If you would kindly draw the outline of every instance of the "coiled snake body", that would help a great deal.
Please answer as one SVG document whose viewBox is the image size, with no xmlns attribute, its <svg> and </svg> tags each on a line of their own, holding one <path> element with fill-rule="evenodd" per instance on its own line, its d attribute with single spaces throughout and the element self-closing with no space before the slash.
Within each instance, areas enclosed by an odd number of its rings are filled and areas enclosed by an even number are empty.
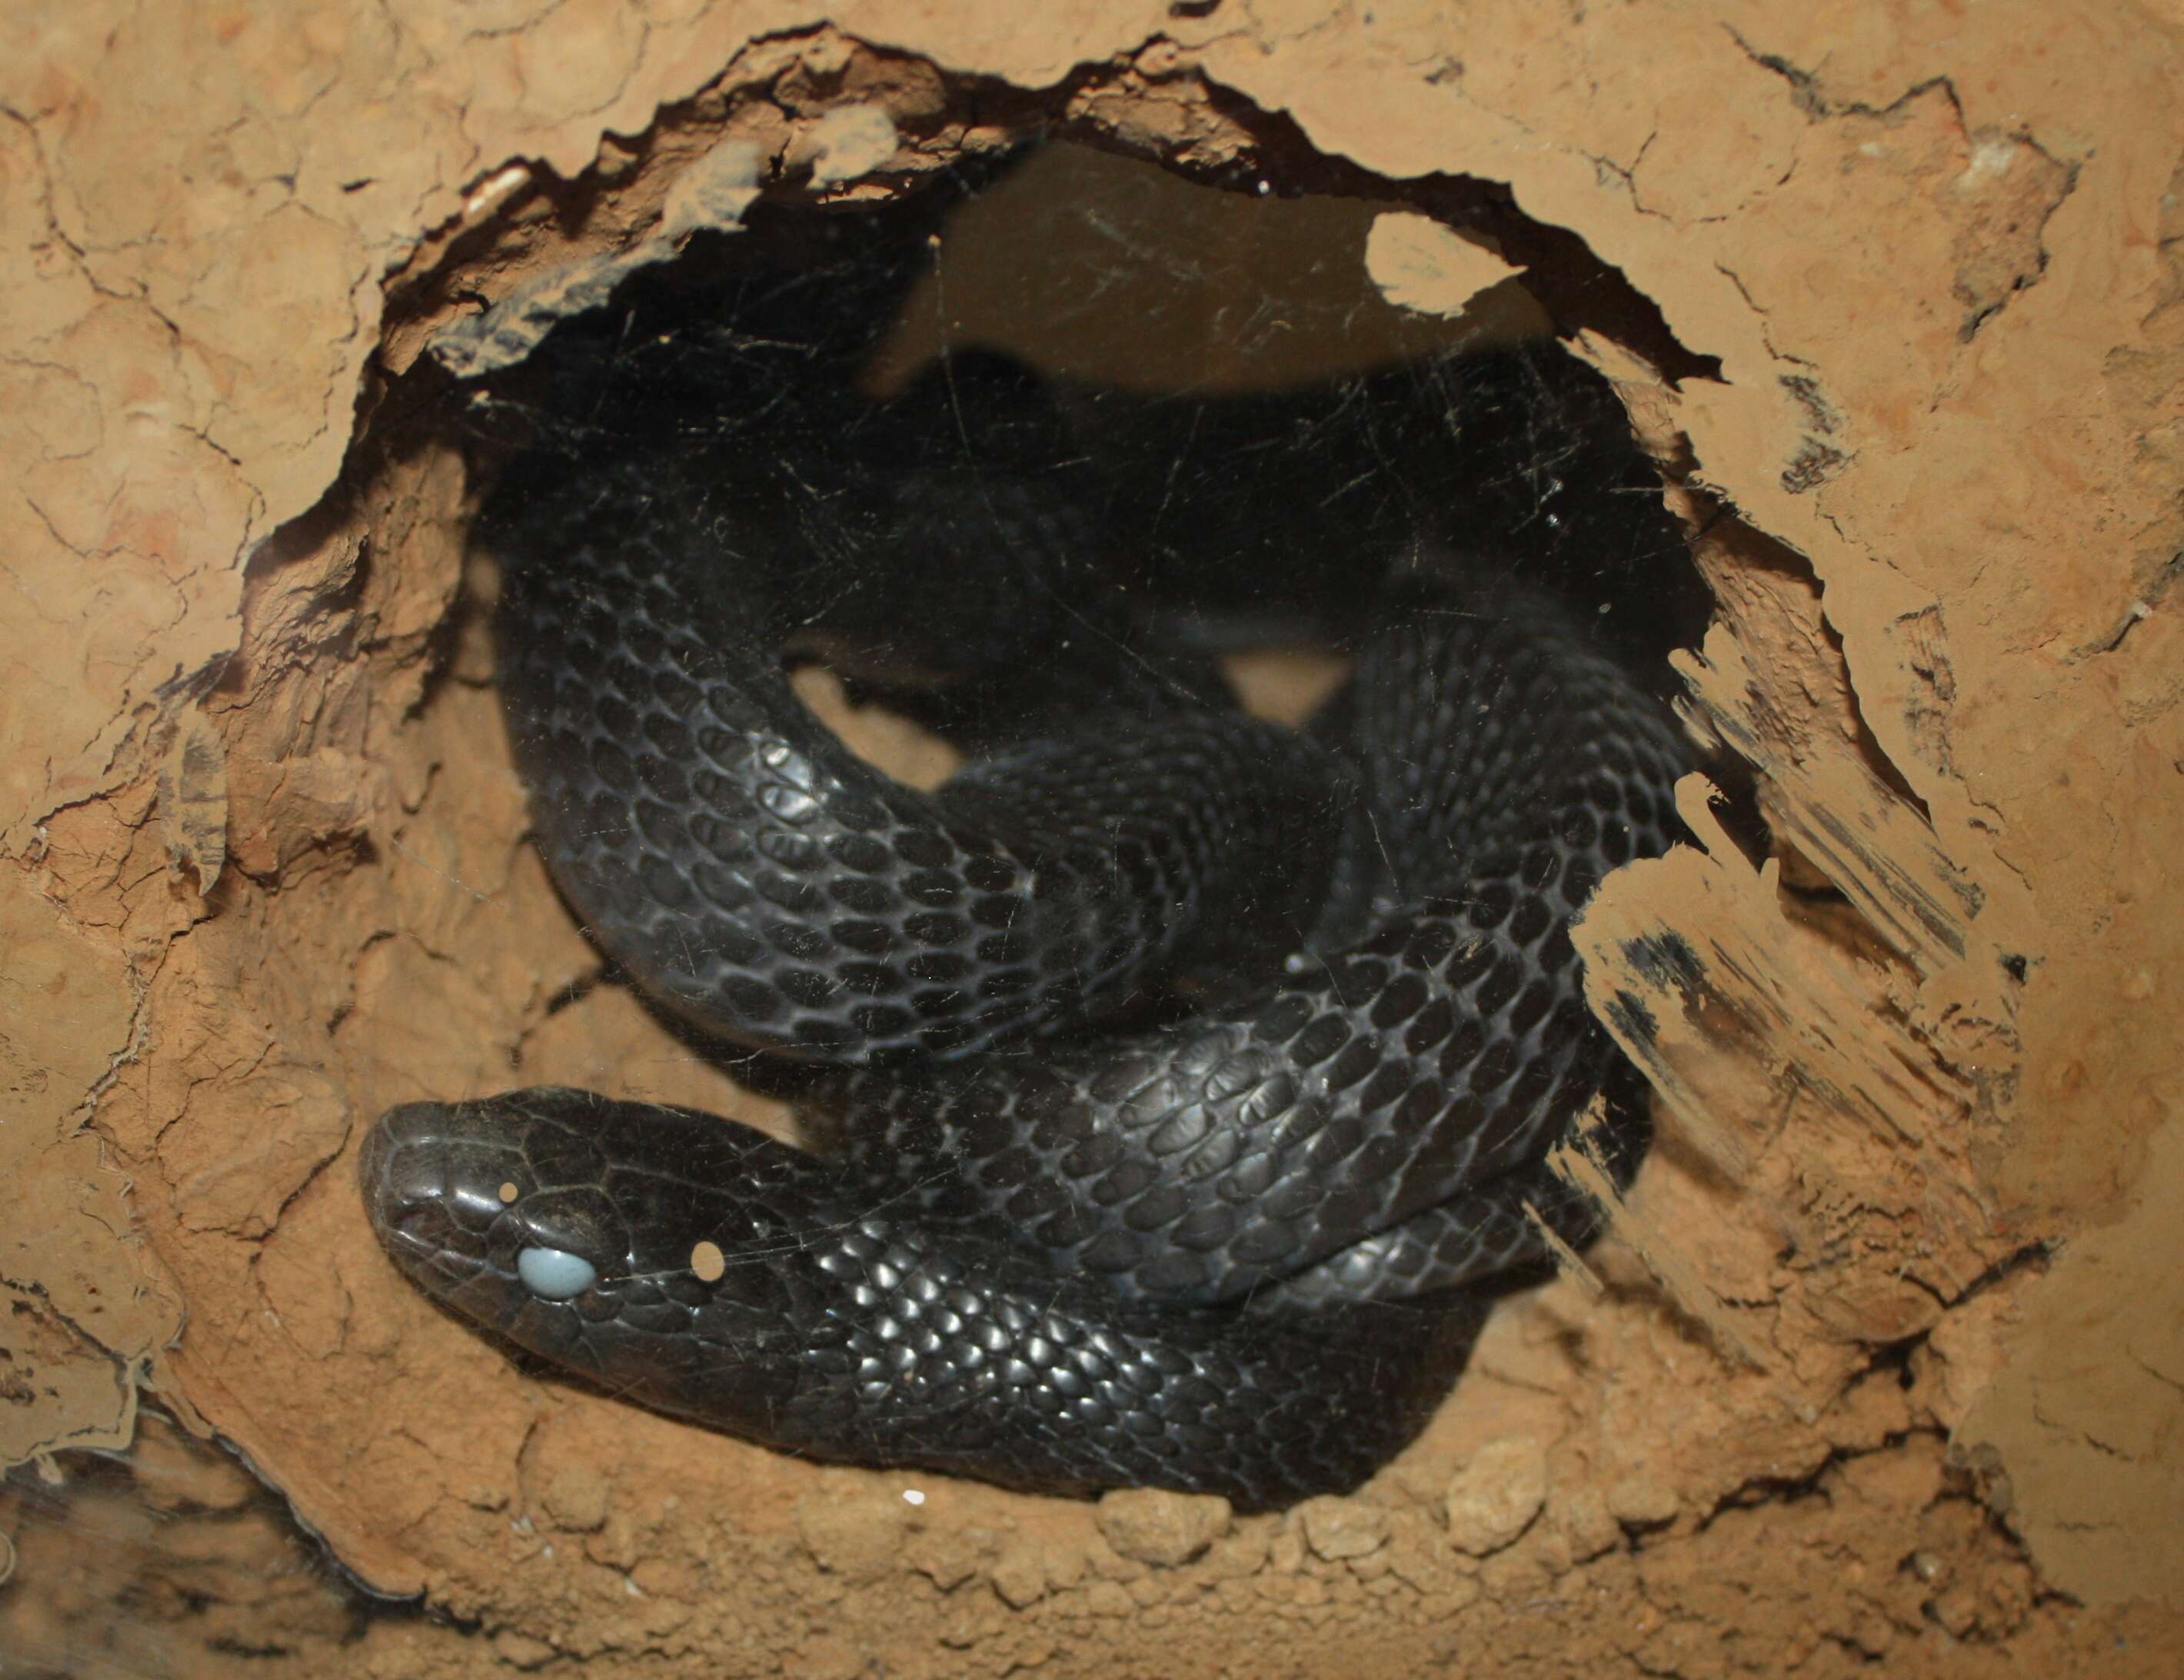
<svg viewBox="0 0 2184 1680">
<path fill-rule="evenodd" d="M 929 1466 L 1049 1490 L 1146 1484 L 1217 1492 L 1250 1509 L 1355 1485 L 1412 1434 L 1462 1360 L 1484 1309 L 1478 1285 L 1540 1257 L 1540 1225 L 1581 1238 L 1589 1210 L 1543 1161 L 1619 1064 L 1584 1004 L 1569 925 L 1608 868 L 1668 845 L 1684 748 L 1657 703 L 1543 594 L 1476 584 L 1431 541 L 1360 558 L 1381 600 L 1347 689 L 1302 732 L 1245 717 L 1201 657 L 1168 651 L 1070 581 L 1104 539 L 1096 503 L 1056 482 L 1051 448 L 1010 448 L 1050 424 L 1035 381 L 966 359 L 944 392 L 955 426 L 933 426 L 931 395 L 839 408 L 669 461 L 642 450 L 571 473 L 548 452 L 512 468 L 480 527 L 505 571 L 497 625 L 505 709 L 540 848 L 568 902 L 610 959 L 707 1033 L 800 1063 L 818 1155 L 714 1117 L 552 1088 L 390 1111 L 369 1137 L 360 1167 L 373 1223 L 402 1269 L 456 1311 L 617 1394 L 812 1456 Z M 781 650 L 820 634 L 946 670 L 942 700 L 976 754 L 937 793 L 911 792 L 851 757 L 787 687 Z M 896 558 L 886 576 L 844 565 L 826 535 L 854 526 Z"/>
</svg>

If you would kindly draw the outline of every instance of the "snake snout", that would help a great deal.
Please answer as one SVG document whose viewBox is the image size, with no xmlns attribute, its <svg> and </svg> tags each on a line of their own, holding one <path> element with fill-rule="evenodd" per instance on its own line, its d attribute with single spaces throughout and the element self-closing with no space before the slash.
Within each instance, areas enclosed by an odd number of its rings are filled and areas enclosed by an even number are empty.
<svg viewBox="0 0 2184 1680">
<path fill-rule="evenodd" d="M 373 1225 L 384 1234 L 391 1227 L 395 1215 L 412 1198 L 397 1185 L 397 1173 L 404 1165 L 405 1144 L 417 1135 L 422 1113 L 436 1105 L 414 1103 L 387 1111 L 371 1126 L 360 1147 L 357 1165 L 358 1177 Z"/>
<path fill-rule="evenodd" d="M 512 1150 L 462 1135 L 461 1110 L 449 1105 L 417 1102 L 388 1110 L 376 1122 L 359 1151 L 358 1171 L 370 1221 L 382 1241 L 392 1249 L 482 1257 L 489 1234 L 511 1195 L 515 1163 Z"/>
</svg>

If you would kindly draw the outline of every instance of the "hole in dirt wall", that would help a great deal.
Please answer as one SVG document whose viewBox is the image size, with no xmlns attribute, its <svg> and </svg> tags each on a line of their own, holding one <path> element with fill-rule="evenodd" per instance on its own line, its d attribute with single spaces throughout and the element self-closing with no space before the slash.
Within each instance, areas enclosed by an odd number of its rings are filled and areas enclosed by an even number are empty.
<svg viewBox="0 0 2184 1680">
<path fill-rule="evenodd" d="M 1188 604 L 1212 576 L 1229 588 L 1301 548 L 1327 552 L 1311 607 L 1353 596 L 1355 569 L 1419 529 L 1435 529 L 1514 572 L 1543 573 L 1613 627 L 1672 693 L 1667 650 L 1696 642 L 1707 599 L 1612 387 L 1556 341 L 1574 329 L 1546 299 L 1592 324 L 1618 322 L 1686 377 L 1709 377 L 1711 364 L 1674 345 L 1649 304 L 1563 234 L 1525 225 L 1490 185 L 1447 177 L 1405 192 L 1310 153 L 1284 123 L 1208 102 L 1205 136 L 1165 164 L 1131 153 L 1097 122 L 1031 109 L 984 131 L 932 114 L 895 128 L 882 103 L 833 104 L 765 145 L 738 115 L 779 116 L 779 103 L 725 107 L 726 127 L 702 149 L 673 131 L 610 157 L 611 183 L 511 185 L 491 241 L 432 289 L 494 302 L 442 332 L 396 390 L 383 419 L 451 439 L 485 483 L 511 446 L 553 442 L 579 471 L 588 443 L 632 421 L 534 376 L 571 329 L 551 329 L 573 314 L 611 356 L 718 306 L 722 320 L 779 320 L 778 297 L 804 286 L 835 319 L 818 329 L 801 306 L 794 330 L 856 345 L 859 384 L 875 398 L 897 395 L 947 357 L 998 353 L 1067 390 L 1084 440 L 1112 434 L 1116 409 L 1145 438 L 1106 512 L 1132 563 Z M 1259 710 L 1301 718 L 1340 675 L 1308 613 L 1269 615 L 1228 667 Z M 911 782 L 936 782 L 956 761 L 945 748 L 819 681 L 800 686 L 853 745 Z M 707 177 L 735 229 L 693 229 L 671 254 L 648 250 L 627 198 L 671 163 L 682 174 L 657 193 L 667 225 L 688 176 Z M 482 681 L 490 568 L 474 569 L 454 671 Z M 611 253 L 569 256 L 599 229 L 622 240 Z M 1146 426 L 1137 398 L 1167 403 L 1178 418 Z M 863 178 L 836 180 L 854 146 L 874 168 Z M 563 265 L 524 275 L 541 248 L 556 250 Z M 931 253 L 905 270 L 897 253 L 922 241 Z M 403 325 L 389 345 L 421 342 Z M 921 154 L 919 129 L 943 141 Z"/>
<path fill-rule="evenodd" d="M 1201 93 L 1173 105 L 1132 104 L 1093 82 L 1043 100 L 989 86 L 948 87 L 926 66 L 862 52 L 776 46 L 777 67 L 668 113 L 651 135 L 604 143 L 594 170 L 574 183 L 508 170 L 480 184 L 465 215 L 396 281 L 382 363 L 344 487 L 260 560 L 236 696 L 270 746 L 248 877 L 270 887 L 256 926 L 281 946 L 269 1008 L 338 1152 L 348 1126 L 394 1104 L 551 1081 L 708 1109 L 779 1128 L 783 1114 L 703 1058 L 604 971 L 526 844 L 523 796 L 509 765 L 492 684 L 489 570 L 464 566 L 464 520 L 526 420 L 522 366 L 557 323 L 598 305 L 723 284 L 759 266 L 839 264 L 827 229 L 851 217 L 914 218 L 959 169 L 995 181 L 933 225 L 934 261 L 872 327 L 871 389 L 898 389 L 942 349 L 995 348 L 1090 390 L 1234 398 L 1334 391 L 1321 423 L 1369 414 L 1375 392 L 1426 392 L 1478 451 L 1460 494 L 1525 563 L 1580 551 L 1588 560 L 1561 581 L 1626 618 L 1670 693 L 1669 650 L 1697 645 L 1710 606 L 1651 465 L 1626 452 L 1603 487 L 1587 453 L 1629 429 L 1617 392 L 1557 340 L 1582 332 L 1622 352 L 1629 375 L 1704 380 L 1713 364 L 1674 342 L 1648 302 L 1565 231 L 1528 225 L 1496 186 L 1452 176 L 1394 185 L 1312 155 L 1285 123 Z M 347 1246 L 357 1293 L 385 1285 L 338 1169 L 283 1213 L 275 1242 Z M 816 689 L 833 723 L 870 755 L 905 769 L 921 743 Z M 1316 648 L 1306 634 L 1252 676 L 1269 710 L 1312 681 Z M 348 1406 L 330 1366 L 324 1396 L 298 1391 L 295 1419 L 267 1425 L 308 1458 L 318 1416 Z M 487 1457 L 521 1435 L 521 1405 L 493 1385 L 476 1425 Z M 734 1472 L 788 1496 L 805 1471 L 759 1454 L 733 1455 Z M 226 1355 L 280 1377 L 290 1357 L 244 1330 Z M 1297 461 L 1326 464 L 1315 440 L 1269 453 L 1266 482 Z M 314 1323 L 313 1289 L 297 1281 L 282 1303 L 298 1324 Z M 1008 172 L 997 159 L 1031 134 L 1053 143 Z M 361 1505 L 348 1541 L 369 1559 L 376 1520 Z M 1439 499 L 1446 486 L 1417 480 L 1392 505 Z M 477 1382 L 492 1350 L 451 1343 Z M 1158 511 L 1157 476 L 1145 474 L 1144 507 Z M 1148 550 L 1176 536 L 1147 521 Z M 1467 386 L 1467 362 L 1495 373 Z"/>
</svg>

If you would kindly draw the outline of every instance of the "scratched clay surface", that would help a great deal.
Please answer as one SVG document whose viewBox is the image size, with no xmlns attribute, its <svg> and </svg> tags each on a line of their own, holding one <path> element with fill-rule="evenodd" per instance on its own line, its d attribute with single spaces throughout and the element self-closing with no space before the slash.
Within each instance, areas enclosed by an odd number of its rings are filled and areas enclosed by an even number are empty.
<svg viewBox="0 0 2184 1680">
<path fill-rule="evenodd" d="M 2173 589 L 2184 544 L 2184 43 L 2173 17 L 2114 0 L 1630 8 L 1428 4 L 996 7 L 755 4 L 232 7 L 40 4 L 0 19 L 0 1458 L 23 1464 L 0 1494 L 0 1654 L 64 1672 L 265 1672 L 475 1673 L 483 1666 L 658 1674 L 1710 1673 L 2174 1673 L 2184 1640 L 2184 1300 L 2165 1239 L 2184 1213 L 2184 1103 L 2174 1052 L 2184 639 Z M 1585 926 L 1596 998 L 1658 1083 L 1666 1136 L 1605 1244 L 1495 1322 L 1471 1372 L 1422 1442 L 1359 1495 L 1251 1521 L 1158 1495 L 1084 1505 L 793 1463 L 521 1375 L 402 1288 L 366 1234 L 349 1174 L 359 1127 L 387 1102 L 550 1077 L 771 1118 L 609 987 L 551 1007 L 595 966 L 525 848 L 458 535 L 465 487 L 450 456 L 351 441 L 435 331 L 588 262 L 646 263 L 743 209 L 746 158 L 900 175 L 1040 111 L 1110 145 L 1338 188 L 1367 170 L 1486 236 L 1457 253 L 1411 220 L 1354 228 L 1388 296 L 1443 309 L 1521 269 L 1670 464 L 1721 618 L 1684 664 L 1691 720 L 1752 765 L 1775 852 L 1748 857 L 1695 782 L 1685 804 L 1700 846 L 1617 876 Z M 232 1444 L 361 1580 L 456 1619 L 371 1614 L 209 1437 Z M 878 106 L 899 141 L 884 156 L 837 114 Z"/>
</svg>

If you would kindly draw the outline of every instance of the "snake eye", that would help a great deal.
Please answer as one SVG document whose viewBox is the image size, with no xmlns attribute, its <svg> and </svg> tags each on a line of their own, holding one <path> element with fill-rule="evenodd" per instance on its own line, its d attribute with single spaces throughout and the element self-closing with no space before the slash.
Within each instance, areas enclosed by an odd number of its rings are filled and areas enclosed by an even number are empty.
<svg viewBox="0 0 2184 1680">
<path fill-rule="evenodd" d="M 520 1250 L 515 1262 L 518 1276 L 526 1288 L 540 1299 L 551 1301 L 566 1301 L 590 1289 L 598 1279 L 598 1269 L 580 1255 L 561 1249 L 531 1245 Z"/>
<path fill-rule="evenodd" d="M 512 1217 L 515 1269 L 525 1287 L 541 1299 L 571 1299 L 594 1287 L 604 1272 L 628 1271 L 628 1249 L 624 1223 L 609 1197 L 594 1187 L 532 1193 L 506 1210 Z"/>
</svg>

